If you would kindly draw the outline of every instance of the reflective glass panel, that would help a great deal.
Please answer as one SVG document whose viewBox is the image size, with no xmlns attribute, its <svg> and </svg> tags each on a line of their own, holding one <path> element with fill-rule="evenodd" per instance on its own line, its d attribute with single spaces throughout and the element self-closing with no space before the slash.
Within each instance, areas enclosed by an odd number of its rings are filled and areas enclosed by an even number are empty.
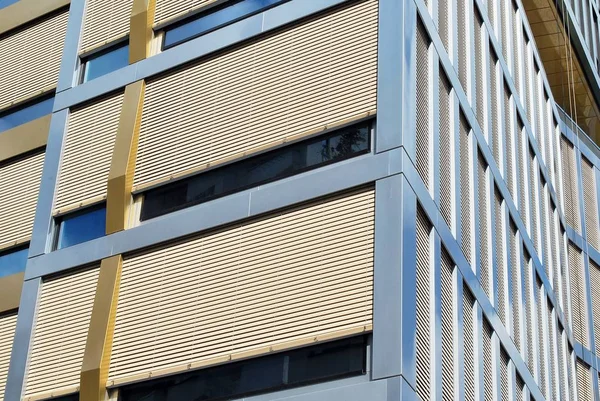
<svg viewBox="0 0 600 401">
<path fill-rule="evenodd" d="M 190 21 L 179 24 L 172 28 L 165 29 L 165 34 L 163 48 L 164 49 L 174 46 L 192 38 L 200 36 L 210 31 L 262 11 L 267 8 L 288 0 L 244 0 L 230 3 L 222 7 L 209 10 L 207 13 L 202 14 Z"/>
<path fill-rule="evenodd" d="M 328 134 L 303 141 L 200 174 L 190 178 L 149 191 L 145 195 L 140 219 L 144 220 L 155 217 L 251 187 L 299 173 L 362 154 L 369 151 L 371 121 L 356 124 Z"/>
<path fill-rule="evenodd" d="M 127 42 L 124 43 L 106 50 L 96 55 L 93 55 L 83 60 L 84 67 L 83 82 L 86 82 L 107 74 L 129 65 L 129 47 Z"/>
<path fill-rule="evenodd" d="M 238 398 L 242 396 L 278 390 L 311 383 L 364 374 L 366 369 L 366 349 L 365 340 L 362 336 L 319 345 L 223 365 L 124 387 L 120 389 L 119 401 L 206 401 Z"/>
<path fill-rule="evenodd" d="M 0 277 L 7 276 L 17 273 L 25 271 L 27 261 L 28 253 L 28 248 L 27 247 L 23 248 L 19 248 L 15 250 L 10 250 L 0 254 Z"/>
<path fill-rule="evenodd" d="M 17 0 L 0 0 L 0 9 L 1 9 L 17 2 L 19 1 Z"/>
<path fill-rule="evenodd" d="M 106 225 L 106 210 L 104 206 L 100 208 L 94 208 L 62 217 L 59 222 L 59 232 L 56 249 L 61 249 L 95 239 L 105 235 Z"/>
<path fill-rule="evenodd" d="M 10 110 L 4 113 L 0 113 L 0 132 L 8 130 L 23 124 L 52 113 L 54 100 L 54 96 L 41 99 Z"/>
</svg>

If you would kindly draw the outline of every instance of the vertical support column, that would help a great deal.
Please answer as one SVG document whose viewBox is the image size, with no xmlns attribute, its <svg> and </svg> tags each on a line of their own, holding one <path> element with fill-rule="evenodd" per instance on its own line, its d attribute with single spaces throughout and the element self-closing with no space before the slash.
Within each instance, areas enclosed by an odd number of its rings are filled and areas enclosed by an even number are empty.
<svg viewBox="0 0 600 401">
<path fill-rule="evenodd" d="M 101 264 L 85 349 L 80 378 L 80 401 L 104 401 L 106 396 L 106 384 L 108 375 L 114 330 L 114 323 L 116 312 L 122 267 L 122 255 L 117 255 L 103 260 Z"/>
<path fill-rule="evenodd" d="M 416 373 L 414 363 L 416 356 L 415 341 L 416 307 L 415 303 L 416 291 L 415 249 L 416 245 L 416 196 L 403 175 L 399 174 L 377 181 L 376 186 L 375 224 L 374 289 L 374 320 L 372 370 L 373 380 L 402 375 L 411 386 L 416 387 Z"/>
<path fill-rule="evenodd" d="M 134 0 L 130 20 L 129 53 L 129 63 L 132 64 L 142 60 L 150 56 L 151 47 L 151 43 L 154 35 L 152 27 L 154 21 L 156 0 Z"/>
<path fill-rule="evenodd" d="M 22 396 L 26 374 L 29 351 L 36 317 L 39 295 L 42 283 L 41 278 L 25 281 L 22 290 L 15 334 L 4 396 L 4 401 L 20 401 Z"/>
<path fill-rule="evenodd" d="M 107 184 L 107 198 L 106 233 L 111 234 L 126 229 L 126 225 L 130 206 L 132 202 L 131 195 L 137 152 L 145 88 L 145 82 L 141 80 L 126 86 L 120 117 Z"/>
</svg>

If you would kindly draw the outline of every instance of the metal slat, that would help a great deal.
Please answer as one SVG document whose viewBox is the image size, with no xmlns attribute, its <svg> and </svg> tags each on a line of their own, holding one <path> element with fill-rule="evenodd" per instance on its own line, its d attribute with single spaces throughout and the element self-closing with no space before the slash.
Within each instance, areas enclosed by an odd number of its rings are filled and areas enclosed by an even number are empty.
<svg viewBox="0 0 600 401">
<path fill-rule="evenodd" d="M 453 273 L 455 266 L 450 256 L 444 249 L 441 257 L 441 305 L 442 365 L 442 401 L 453 401 L 456 395 L 455 366 L 455 353 L 454 340 L 457 326 L 455 320 L 457 316 L 455 312 L 455 293 L 454 288 Z"/>
<path fill-rule="evenodd" d="M 596 250 L 600 250 L 600 239 L 598 215 L 598 209 L 597 194 L 595 170 L 594 166 L 584 157 L 582 157 L 582 178 L 584 202 L 584 211 L 586 227 L 586 234 L 587 240 Z"/>
<path fill-rule="evenodd" d="M 416 232 L 416 324 L 415 332 L 416 348 L 416 391 L 422 400 L 428 400 L 432 398 L 432 364 L 431 351 L 433 342 L 432 336 L 432 257 L 430 235 L 432 227 L 424 212 L 420 206 L 417 211 Z"/>
<path fill-rule="evenodd" d="M 87 52 L 99 46 L 125 36 L 129 31 L 130 22 L 133 0 L 87 0 L 81 42 L 81 53 Z"/>
<path fill-rule="evenodd" d="M 11 314 L 0 317 L 0 400 L 4 399 L 4 394 L 9 365 L 17 319 L 17 314 Z"/>
</svg>

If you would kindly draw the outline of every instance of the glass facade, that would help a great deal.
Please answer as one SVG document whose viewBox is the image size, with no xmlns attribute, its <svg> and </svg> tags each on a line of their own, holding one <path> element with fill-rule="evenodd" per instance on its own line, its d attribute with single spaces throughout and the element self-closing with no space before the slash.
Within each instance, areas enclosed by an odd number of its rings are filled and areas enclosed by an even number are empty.
<svg viewBox="0 0 600 401">
<path fill-rule="evenodd" d="M 54 96 L 50 97 L 46 97 L 9 110 L 4 112 L 0 113 L 0 132 L 5 131 L 52 113 L 54 102 Z"/>
<path fill-rule="evenodd" d="M 23 272 L 26 266 L 29 248 L 25 247 L 21 247 L 13 250 L 9 250 L 4 252 L 0 252 L 0 277 L 8 276 L 16 273 Z"/>
<path fill-rule="evenodd" d="M 106 207 L 96 207 L 89 210 L 85 210 L 61 217 L 57 223 L 58 227 L 58 233 L 56 245 L 55 249 L 62 249 L 101 237 L 105 235 L 106 227 Z"/>
<path fill-rule="evenodd" d="M 126 41 L 123 43 L 115 46 L 82 60 L 83 68 L 82 83 L 84 83 L 129 65 L 129 47 Z"/>
</svg>

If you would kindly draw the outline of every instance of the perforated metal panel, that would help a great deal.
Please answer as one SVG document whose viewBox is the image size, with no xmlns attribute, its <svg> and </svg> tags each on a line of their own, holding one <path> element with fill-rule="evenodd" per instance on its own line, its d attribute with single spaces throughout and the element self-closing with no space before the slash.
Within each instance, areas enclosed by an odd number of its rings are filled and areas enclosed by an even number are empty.
<svg viewBox="0 0 600 401">
<path fill-rule="evenodd" d="M 534 349 L 535 351 L 534 322 L 535 306 L 533 293 L 534 291 L 533 284 L 531 260 L 529 255 L 524 255 L 525 263 L 525 269 L 523 282 L 525 289 L 524 294 L 525 300 L 523 306 L 525 310 L 525 337 L 527 341 L 527 363 L 530 371 L 533 375 L 535 371 L 534 367 L 535 365 L 535 356 Z"/>
<path fill-rule="evenodd" d="M 547 345 L 549 357 L 549 369 L 548 371 L 550 386 L 552 392 L 552 396 L 556 399 L 560 397 L 558 389 L 557 370 L 556 349 L 556 345 L 559 340 L 557 336 L 555 324 L 555 320 L 553 316 L 553 307 L 549 300 L 546 298 L 547 321 L 548 333 L 548 340 Z"/>
<path fill-rule="evenodd" d="M 507 302 L 507 275 L 505 259 L 505 242 L 506 244 L 504 225 L 504 217 L 502 211 L 502 206 L 503 200 L 498 188 L 494 185 L 494 199 L 495 225 L 494 229 L 495 233 L 496 271 L 496 277 L 498 296 L 497 294 L 498 302 L 497 309 L 499 317 L 504 325 L 507 326 L 506 316 Z"/>
<path fill-rule="evenodd" d="M 491 139 L 489 138 L 489 143 L 492 149 L 492 153 L 497 165 L 500 167 L 500 172 L 503 172 L 502 167 L 504 164 L 504 159 L 502 156 L 502 137 L 500 131 L 500 108 L 502 104 L 502 100 L 498 97 L 500 92 L 498 73 L 496 65 L 498 61 L 494 54 L 490 54 L 489 58 L 490 78 L 490 83 L 491 131 Z"/>
<path fill-rule="evenodd" d="M 595 342 L 595 346 L 596 354 L 600 356 L 600 267 L 594 262 L 590 258 L 589 268 L 590 276 L 590 280 L 592 299 L 592 307 L 594 327 Z"/>
<path fill-rule="evenodd" d="M 441 353 L 442 357 L 442 401 L 454 401 L 456 396 L 455 365 L 455 351 L 454 340 L 457 326 L 456 321 L 457 315 L 455 311 L 455 300 L 456 298 L 454 288 L 453 273 L 455 266 L 450 256 L 444 248 L 441 257 L 441 325 L 442 347 Z"/>
<path fill-rule="evenodd" d="M 531 208 L 531 224 L 529 230 L 534 247 L 538 254 L 540 253 L 539 240 L 538 214 L 539 208 L 539 189 L 538 176 L 537 172 L 539 168 L 533 151 L 530 146 L 529 151 L 529 166 L 528 170 L 529 176 L 529 191 L 527 195 L 529 199 Z"/>
<path fill-rule="evenodd" d="M 130 23 L 130 19 L 132 11 L 133 0 L 87 0 L 83 25 L 81 44 L 81 52 L 87 52 L 95 48 L 123 37 L 129 33 Z"/>
<path fill-rule="evenodd" d="M 83 201 L 100 200 L 106 197 L 108 175 L 123 101 L 123 92 L 94 103 L 72 111 L 69 120 L 60 170 L 55 209 L 77 206 Z"/>
<path fill-rule="evenodd" d="M 529 169 L 525 148 L 527 150 L 527 140 L 525 134 L 523 125 L 519 119 L 518 126 L 516 152 L 517 152 L 519 177 L 519 197 L 518 204 L 519 212 L 526 226 L 529 227 L 528 221 L 529 211 L 527 205 L 529 198 L 528 192 L 526 191 L 527 185 L 527 173 Z"/>
<path fill-rule="evenodd" d="M 594 395 L 592 387 L 592 379 L 590 369 L 586 364 L 581 361 L 582 360 L 577 359 L 576 364 L 577 388 L 578 401 L 590 400 L 594 400 Z"/>
<path fill-rule="evenodd" d="M 487 114 L 486 105 L 487 103 L 486 98 L 489 94 L 485 87 L 487 70 L 486 64 L 484 61 L 484 49 L 485 27 L 478 13 L 474 12 L 474 27 L 475 35 L 474 42 L 475 46 L 474 50 L 475 54 L 475 74 L 476 96 L 476 102 L 475 107 L 477 120 L 485 136 L 488 137 L 486 122 Z"/>
<path fill-rule="evenodd" d="M 572 328 L 575 339 L 589 349 L 588 332 L 588 322 L 585 303 L 585 289 L 584 262 L 582 252 L 569 242 L 568 246 L 569 270 L 569 283 L 571 291 L 572 319 Z"/>
<path fill-rule="evenodd" d="M 512 220 L 510 222 L 510 233 L 509 242 L 510 252 L 511 280 L 512 302 L 512 319 L 513 331 L 512 335 L 514 343 L 518 351 L 522 353 L 521 342 L 521 338 L 520 334 L 521 330 L 521 276 L 520 272 L 521 266 L 520 261 L 521 261 L 519 240 L 517 228 Z"/>
<path fill-rule="evenodd" d="M 523 380 L 522 380 L 520 376 L 517 375 L 516 391 L 516 395 L 515 399 L 518 401 L 525 401 L 524 394 L 525 396 L 524 389 L 525 385 Z"/>
<path fill-rule="evenodd" d="M 472 196 L 471 181 L 472 171 L 470 139 L 469 128 L 465 119 L 461 111 L 460 118 L 459 148 L 460 180 L 461 226 L 461 244 L 462 250 L 469 263 L 472 263 L 472 236 L 471 232 L 472 212 Z"/>
<path fill-rule="evenodd" d="M 544 307 L 546 303 L 546 297 L 542 283 L 539 277 L 536 274 L 537 298 L 537 309 L 536 313 L 537 319 L 537 331 L 538 335 L 537 344 L 538 360 L 539 372 L 538 383 L 544 397 L 548 396 L 547 392 L 546 377 L 547 368 L 546 363 L 546 353 L 547 341 L 544 329 L 544 323 L 546 320 Z"/>
<path fill-rule="evenodd" d="M 469 30 L 469 26 L 467 23 L 467 14 L 470 8 L 473 3 L 468 0 L 458 0 L 457 15 L 458 43 L 458 72 L 460 83 L 468 97 L 469 95 L 469 85 L 468 87 L 469 77 L 470 65 L 469 50 L 470 39 Z"/>
<path fill-rule="evenodd" d="M 484 401 L 494 401 L 495 399 L 494 381 L 493 376 L 494 372 L 493 365 L 494 361 L 493 357 L 492 340 L 493 331 L 488 321 L 484 318 L 483 325 L 483 349 L 484 391 Z"/>
<path fill-rule="evenodd" d="M 521 76 L 522 58 L 520 52 L 521 35 L 522 29 L 522 24 L 518 10 L 515 7 L 513 2 L 511 7 L 513 12 L 512 26 L 513 32 L 513 48 L 515 63 L 515 67 L 513 70 L 513 77 L 515 84 L 517 92 L 522 100 Z"/>
<path fill-rule="evenodd" d="M 477 382 L 475 374 L 475 342 L 474 313 L 475 299 L 466 285 L 464 285 L 463 292 L 463 342 L 464 340 L 463 349 L 464 381 L 464 388 L 465 400 L 474 401 L 476 396 L 475 386 Z"/>
<path fill-rule="evenodd" d="M 506 174 L 505 178 L 508 189 L 512 199 L 516 202 L 519 200 L 516 198 L 515 177 L 514 179 L 515 169 L 513 158 L 515 158 L 513 141 L 514 141 L 516 126 L 513 120 L 512 104 L 509 91 L 505 85 L 504 90 L 504 98 L 505 142 L 506 150 L 505 154 Z"/>
<path fill-rule="evenodd" d="M 373 284 L 374 189 L 368 188 L 344 193 L 259 217 L 173 243 L 160 246 L 128 256 L 124 261 L 116 317 L 109 377 L 110 384 L 126 383 L 140 378 L 184 371 L 226 361 L 312 343 L 317 339 L 331 339 L 372 330 Z"/>
<path fill-rule="evenodd" d="M 431 72 L 429 54 L 430 41 L 423 25 L 419 22 L 417 32 L 416 77 L 416 116 L 415 161 L 417 171 L 428 189 L 430 189 L 430 146 L 431 142 L 430 113 L 430 94 Z"/>
<path fill-rule="evenodd" d="M 93 268 L 70 275 L 52 279 L 43 283 L 39 304 L 28 369 L 25 392 L 25 396 L 35 396 L 40 397 L 44 395 L 49 398 L 53 391 L 77 391 L 79 383 L 83 357 L 99 271 L 99 268 Z"/>
<path fill-rule="evenodd" d="M 509 362 L 510 360 L 508 355 L 502 346 L 500 349 L 501 362 L 500 367 L 500 384 L 502 399 L 504 401 L 509 401 L 511 392 L 509 386 Z"/>
<path fill-rule="evenodd" d="M 489 192 L 487 172 L 487 166 L 482 154 L 478 151 L 478 191 L 479 213 L 479 266 L 480 267 L 479 274 L 481 285 L 488 297 L 491 297 L 490 284 L 490 273 L 491 269 L 490 256 L 490 238 L 491 232 L 490 221 L 490 211 Z"/>
<path fill-rule="evenodd" d="M 450 103 L 451 87 L 443 72 L 440 72 L 439 88 L 439 170 L 440 200 L 440 211 L 448 227 L 453 228 L 453 212 L 452 191 L 453 183 L 452 179 L 453 161 L 452 155 L 453 153 L 451 124 L 454 119 L 451 113 Z"/>
<path fill-rule="evenodd" d="M 454 11 L 451 6 L 451 2 L 455 0 L 438 0 L 438 31 L 441 39 L 447 52 L 451 54 L 450 48 L 451 32 L 450 27 L 452 24 L 451 20 L 452 20 Z"/>
<path fill-rule="evenodd" d="M 563 191 L 564 211 L 567 224 L 573 228 L 577 232 L 581 233 L 579 209 L 579 195 L 577 181 L 578 183 L 575 151 L 573 145 L 561 136 L 560 145 L 562 164 L 562 181 Z"/>
<path fill-rule="evenodd" d="M 582 157 L 582 163 L 581 167 L 582 171 L 582 178 L 584 202 L 584 210 L 586 230 L 586 239 L 596 250 L 600 250 L 600 237 L 599 232 L 598 209 L 597 193 L 595 167 L 584 157 Z"/>
<path fill-rule="evenodd" d="M 43 90 L 50 90 L 55 87 L 57 82 L 65 37 L 68 15 L 67 10 L 44 17 L 32 25 L 27 25 L 0 38 L 0 98 L 0 109 L 13 102 L 38 95 Z"/>
<path fill-rule="evenodd" d="M 31 235 L 37 202 L 44 159 L 44 152 L 7 163 L 0 164 L 0 245 L 20 240 L 26 240 Z"/>
<path fill-rule="evenodd" d="M 373 0 L 348 4 L 289 27 L 247 42 L 204 59 L 186 68 L 147 82 L 140 133 L 134 184 L 136 189 L 168 180 L 171 176 L 192 174 L 204 168 L 245 156 L 250 153 L 280 145 L 284 142 L 317 132 L 328 124 L 335 124 L 375 111 L 376 105 L 378 2 Z"/>
<path fill-rule="evenodd" d="M 430 399 L 432 395 L 432 365 L 431 361 L 432 337 L 432 304 L 433 300 L 432 293 L 432 257 L 430 235 L 431 229 L 431 225 L 424 212 L 419 205 L 417 212 L 416 233 L 416 330 L 416 386 L 417 394 L 424 400 Z"/>
<path fill-rule="evenodd" d="M 17 319 L 17 313 L 12 313 L 0 317 L 0 400 L 4 400 L 4 394 L 10 361 Z"/>
</svg>

